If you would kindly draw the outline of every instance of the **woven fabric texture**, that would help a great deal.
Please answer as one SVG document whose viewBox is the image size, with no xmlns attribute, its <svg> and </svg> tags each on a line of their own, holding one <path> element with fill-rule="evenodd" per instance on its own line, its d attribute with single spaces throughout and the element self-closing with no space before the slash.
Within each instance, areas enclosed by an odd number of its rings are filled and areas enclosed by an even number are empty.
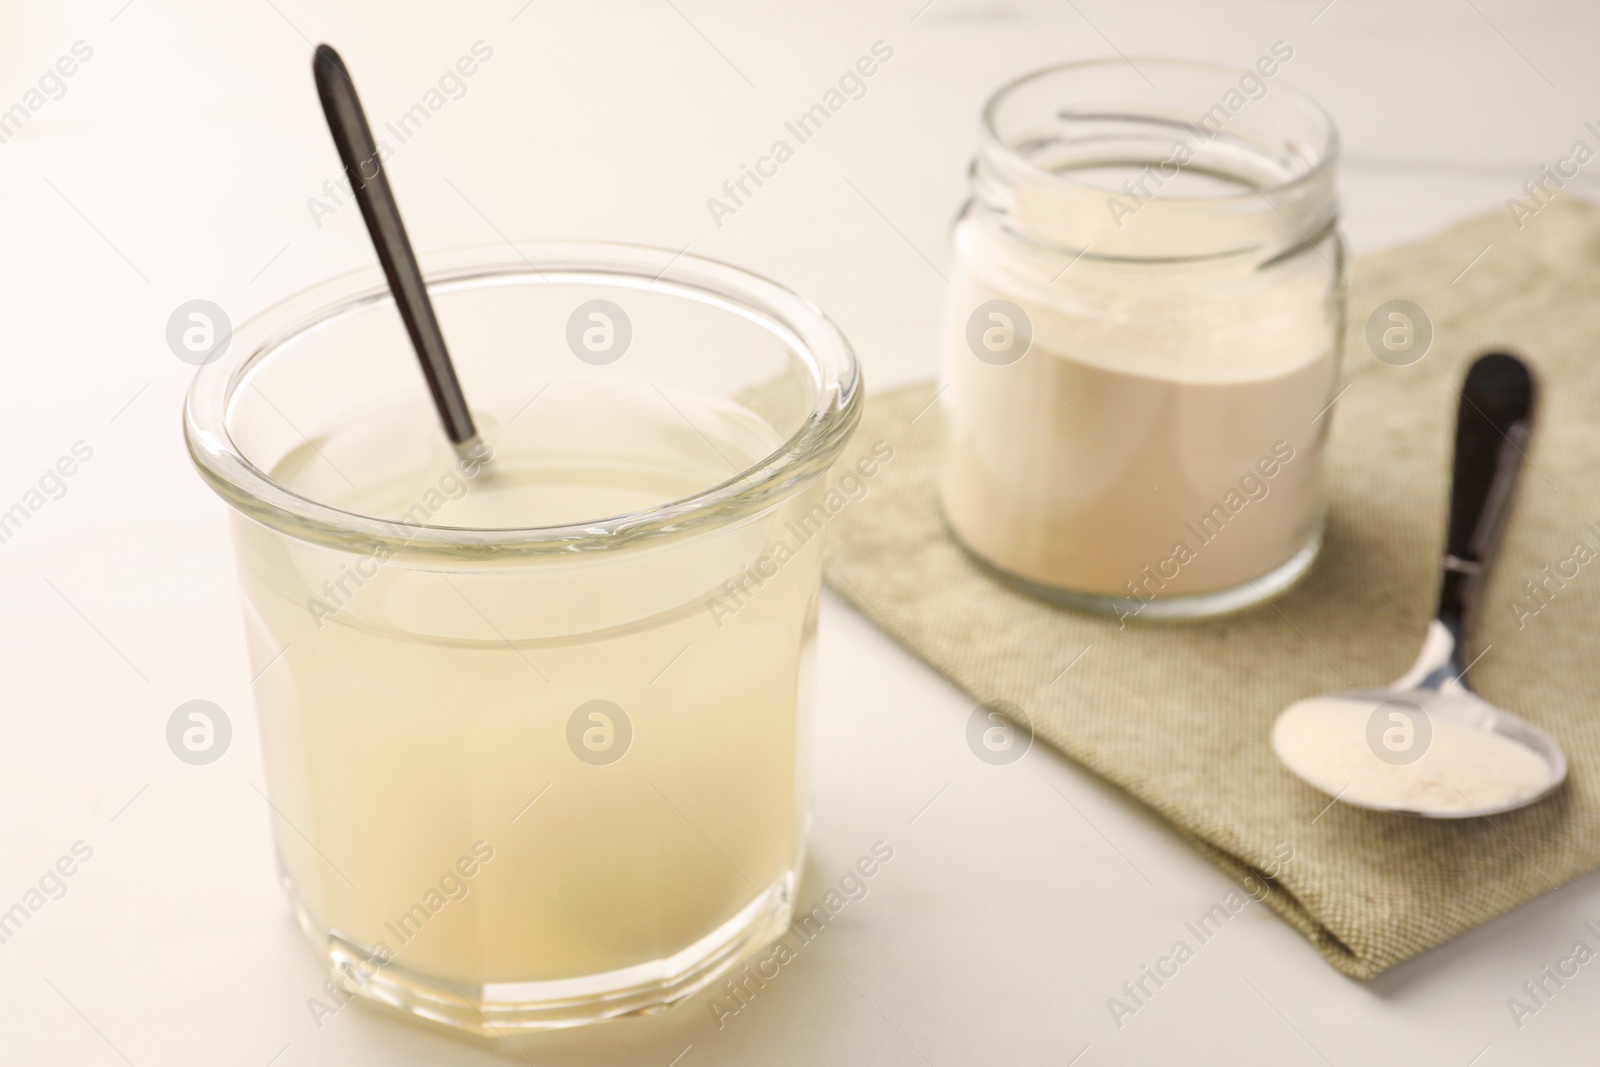
<svg viewBox="0 0 1600 1067">
<path fill-rule="evenodd" d="M 1427 240 L 1360 259 L 1353 265 L 1343 371 L 1348 387 L 1335 406 L 1326 460 L 1330 519 L 1323 553 L 1303 581 L 1271 603 L 1225 619 L 1187 623 L 1119 622 L 1051 607 L 994 581 L 969 561 L 944 533 L 934 499 L 940 451 L 940 404 L 930 383 L 873 396 L 847 458 L 893 448 L 859 498 L 840 510 L 830 526 L 826 573 L 830 585 L 976 700 L 1010 700 L 1026 711 L 1038 736 L 1153 809 L 1234 877 L 1258 876 L 1283 842 L 1295 850 L 1265 900 L 1345 974 L 1366 979 L 1600 866 L 1600 558 L 1556 585 L 1544 568 L 1571 574 L 1576 546 L 1600 547 L 1600 207 L 1557 201 L 1517 229 L 1504 211 L 1464 223 Z M 1534 365 L 1542 386 L 1538 423 L 1510 524 L 1463 651 L 1479 693 L 1553 733 L 1570 757 L 1570 780 L 1556 795 L 1528 809 L 1491 818 L 1443 821 L 1374 813 L 1337 803 L 1288 774 L 1270 751 L 1269 732 L 1276 713 L 1297 699 L 1318 693 L 1388 684 L 1411 664 L 1432 613 L 1443 537 L 1458 385 L 1471 358 L 1491 348 L 1515 351 Z M 1425 358 L 1406 367 L 1378 361 L 1365 340 L 1368 317 L 1393 298 L 1414 301 L 1430 318 L 1435 336 Z M 1526 582 L 1544 583 L 1544 600 L 1529 598 Z"/>
</svg>

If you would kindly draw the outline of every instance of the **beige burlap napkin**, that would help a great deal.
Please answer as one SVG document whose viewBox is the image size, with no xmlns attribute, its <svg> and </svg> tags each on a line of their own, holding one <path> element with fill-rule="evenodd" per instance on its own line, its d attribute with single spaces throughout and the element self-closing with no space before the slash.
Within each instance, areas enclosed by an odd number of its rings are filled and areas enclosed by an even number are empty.
<svg viewBox="0 0 1600 1067">
<path fill-rule="evenodd" d="M 1225 870 L 1242 879 L 1270 867 L 1278 873 L 1266 901 L 1347 975 L 1368 978 L 1600 866 L 1600 560 L 1571 563 L 1578 543 L 1600 553 L 1600 208 L 1560 200 L 1517 227 L 1506 210 L 1459 225 L 1431 239 L 1361 259 L 1353 267 L 1344 366 L 1349 388 L 1337 403 L 1328 458 L 1330 513 L 1327 546 L 1304 582 L 1269 605 L 1223 620 L 1181 624 L 1119 623 L 1050 607 L 995 582 L 974 567 L 945 536 L 934 506 L 941 412 L 929 383 L 874 396 L 846 456 L 893 448 L 857 500 L 840 510 L 831 527 L 825 574 L 833 587 L 978 701 L 1009 700 L 1027 711 L 1038 736 L 1157 811 Z M 1539 424 L 1509 530 L 1465 650 L 1478 691 L 1554 734 L 1571 759 L 1569 784 L 1538 806 L 1493 818 L 1441 821 L 1372 813 L 1337 803 L 1288 774 L 1271 753 L 1268 731 L 1277 712 L 1298 697 L 1388 683 L 1409 667 L 1432 613 L 1445 518 L 1457 385 L 1474 354 L 1509 347 L 1536 365 L 1543 387 Z M 1373 309 L 1395 298 L 1414 301 L 1432 322 L 1434 338 L 1425 358 L 1407 367 L 1380 362 L 1365 339 Z"/>
</svg>

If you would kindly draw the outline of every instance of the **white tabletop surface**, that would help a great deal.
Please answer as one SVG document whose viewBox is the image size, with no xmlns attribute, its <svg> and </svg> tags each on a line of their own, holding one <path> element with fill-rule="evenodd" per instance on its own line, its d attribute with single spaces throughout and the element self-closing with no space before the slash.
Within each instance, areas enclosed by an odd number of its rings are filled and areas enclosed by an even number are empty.
<svg viewBox="0 0 1600 1067">
<path fill-rule="evenodd" d="M 963 742 L 970 702 L 835 597 L 824 600 L 813 850 L 800 900 L 807 906 L 877 839 L 896 850 L 869 890 L 720 1030 L 702 995 L 667 1015 L 483 1047 L 353 1007 L 317 1022 L 307 1005 L 323 980 L 277 889 L 224 505 L 193 474 L 179 439 L 180 400 L 191 370 L 165 344 L 167 316 L 184 300 L 211 299 L 237 322 L 284 295 L 372 258 L 356 209 L 315 218 L 307 203 L 337 171 L 308 72 L 311 42 L 333 41 L 348 59 L 374 116 L 399 115 L 480 39 L 494 55 L 389 163 L 419 247 L 558 237 L 616 239 L 689 250 L 756 268 L 810 295 L 844 326 L 875 389 L 932 375 L 948 236 L 986 93 L 1020 71 L 1105 53 L 1186 55 L 1245 66 L 1281 38 L 1295 50 L 1282 75 L 1326 103 L 1343 129 L 1345 231 L 1360 253 L 1496 208 L 1600 119 L 1599 8 L 1571 0 L 1534 9 L 1504 0 L 1358 0 L 1218 3 L 986 0 L 772 2 L 487 0 L 469 5 L 295 0 L 31 2 L 0 8 L 0 109 L 19 101 L 77 41 L 93 53 L 0 149 L 0 312 L 8 338 L 0 403 L 0 508 L 11 505 L 78 440 L 94 455 L 0 552 L 0 900 L 7 907 L 80 839 L 94 855 L 0 952 L 0 1063 L 21 1065 L 590 1064 L 1426 1064 L 1576 1063 L 1593 1057 L 1600 964 L 1585 967 L 1519 1027 L 1506 1002 L 1600 923 L 1600 877 L 1585 878 L 1366 984 L 1344 979 L 1266 908 L 1247 908 L 1120 1028 L 1106 1003 L 1231 884 L 1152 814 L 1042 746 L 1007 768 L 980 763 Z M 705 203 L 878 40 L 894 49 L 867 89 L 720 227 Z M 163 740 L 171 710 L 194 697 L 218 702 L 237 727 L 232 749 L 212 766 L 181 764 Z"/>
</svg>

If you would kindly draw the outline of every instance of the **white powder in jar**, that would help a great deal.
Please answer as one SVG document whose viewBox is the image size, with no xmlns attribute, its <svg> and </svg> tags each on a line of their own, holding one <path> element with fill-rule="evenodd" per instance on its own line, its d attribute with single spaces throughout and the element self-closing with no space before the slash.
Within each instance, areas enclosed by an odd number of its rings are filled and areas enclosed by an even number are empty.
<svg viewBox="0 0 1600 1067">
<path fill-rule="evenodd" d="M 1470 815 L 1502 808 L 1541 794 L 1551 784 L 1553 770 L 1540 755 L 1514 740 L 1438 714 L 1429 715 L 1399 701 L 1358 700 L 1336 697 L 1317 697 L 1294 703 L 1278 717 L 1271 740 L 1280 759 L 1294 772 L 1324 792 L 1350 803 L 1436 815 Z"/>
<path fill-rule="evenodd" d="M 1152 598 L 1208 594 L 1240 587 L 1285 565 L 1315 537 L 1321 520 L 1320 455 L 1331 419 L 1319 418 L 1336 391 L 1338 349 L 1327 313 L 1334 269 L 1326 259 L 1309 253 L 1264 273 L 1247 262 L 1209 268 L 1148 267 L 1131 276 L 1128 264 L 1081 262 L 1063 279 L 1060 256 L 1028 246 L 981 219 L 966 219 L 956 229 L 957 262 L 948 295 L 944 371 L 945 456 L 938 485 L 943 516 L 964 546 L 1007 574 L 1047 587 L 1103 597 Z M 1032 340 L 1016 361 L 991 364 L 978 356 L 967 333 L 971 315 L 1000 300 L 1020 309 Z"/>
</svg>

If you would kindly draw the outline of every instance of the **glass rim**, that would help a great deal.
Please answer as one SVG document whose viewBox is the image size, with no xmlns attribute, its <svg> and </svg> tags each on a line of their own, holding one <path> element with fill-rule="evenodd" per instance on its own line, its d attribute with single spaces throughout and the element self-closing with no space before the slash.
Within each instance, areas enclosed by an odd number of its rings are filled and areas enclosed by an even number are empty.
<svg viewBox="0 0 1600 1067">
<path fill-rule="evenodd" d="M 1116 67 L 1129 67 L 1140 73 L 1142 65 L 1173 70 L 1181 69 L 1234 78 L 1254 68 L 1238 68 L 1211 62 L 1159 56 L 1118 56 L 1069 61 L 1026 72 L 999 87 L 987 99 L 981 113 L 979 151 L 1045 185 L 1104 194 L 1104 188 L 1043 168 L 1011 146 L 999 133 L 996 123 L 999 109 L 1013 93 L 1028 85 L 1056 75 Z M 1277 82 L 1274 87 L 1285 97 L 1307 107 L 1323 126 L 1324 134 L 1316 163 L 1291 178 L 1235 193 L 1201 196 L 1169 195 L 1168 200 L 1224 204 L 1282 193 L 1324 177 L 1335 165 L 1342 148 L 1337 126 L 1330 112 L 1313 97 L 1289 83 Z"/>
<path fill-rule="evenodd" d="M 609 549 L 730 525 L 789 497 L 829 468 L 859 421 L 863 399 L 860 366 L 844 334 L 814 302 L 763 276 L 714 259 L 651 246 L 595 241 L 535 241 L 510 246 L 469 246 L 420 255 L 427 288 L 440 291 L 487 278 L 527 278 L 527 284 L 550 283 L 549 274 L 641 284 L 681 299 L 693 299 L 754 321 L 788 344 L 808 364 L 818 383 L 817 399 L 799 428 L 773 451 L 727 479 L 692 494 L 632 512 L 558 524 L 510 528 L 457 527 L 379 518 L 314 500 L 282 485 L 255 464 L 231 438 L 228 421 L 232 399 L 251 371 L 286 344 L 334 319 L 376 303 L 393 302 L 380 267 L 374 264 L 320 281 L 263 309 L 235 328 L 223 357 L 199 366 L 185 398 L 183 423 L 187 451 L 204 481 L 236 511 L 295 538 L 346 551 L 387 551 L 395 555 L 488 559 Z M 396 377 L 415 369 L 397 361 Z M 399 349 L 398 359 L 414 360 L 410 350 Z"/>
</svg>

